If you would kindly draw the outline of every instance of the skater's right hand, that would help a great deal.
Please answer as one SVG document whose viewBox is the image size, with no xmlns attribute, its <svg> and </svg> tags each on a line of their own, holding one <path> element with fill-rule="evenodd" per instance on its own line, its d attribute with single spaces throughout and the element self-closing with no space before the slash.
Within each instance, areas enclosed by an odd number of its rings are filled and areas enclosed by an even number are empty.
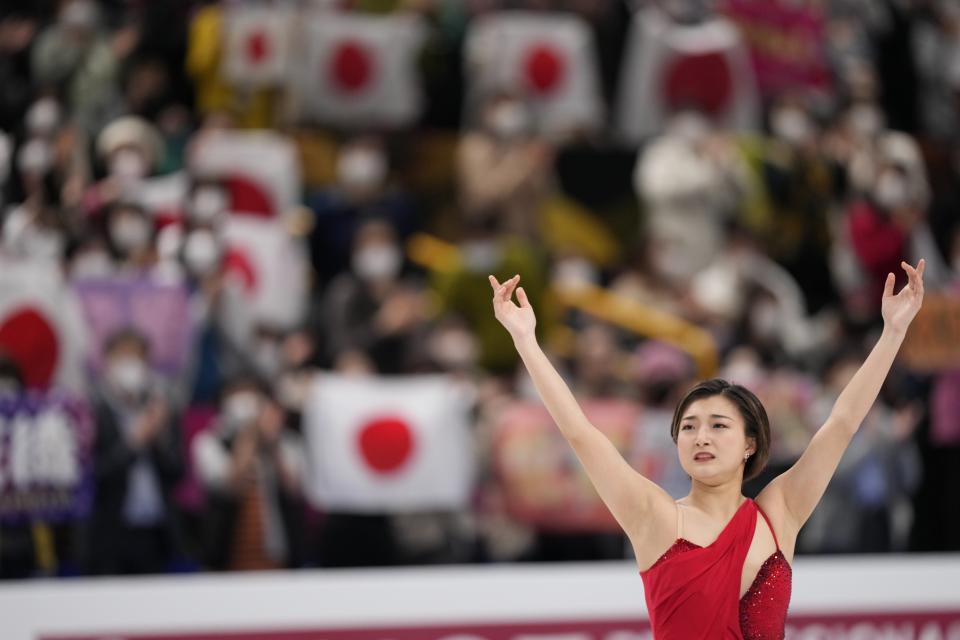
<svg viewBox="0 0 960 640">
<path fill-rule="evenodd" d="M 515 341 L 533 336 L 536 324 L 535 314 L 522 287 L 516 289 L 519 306 L 512 301 L 512 294 L 520 279 L 519 274 L 501 284 L 490 274 L 489 280 L 493 289 L 493 305 L 496 318 L 507 330 Z"/>
</svg>

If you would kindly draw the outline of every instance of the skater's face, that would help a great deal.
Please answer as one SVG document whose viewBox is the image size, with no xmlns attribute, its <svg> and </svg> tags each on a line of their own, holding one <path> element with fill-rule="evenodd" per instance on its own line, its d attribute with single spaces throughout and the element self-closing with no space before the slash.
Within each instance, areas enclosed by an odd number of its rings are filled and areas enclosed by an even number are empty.
<svg viewBox="0 0 960 640">
<path fill-rule="evenodd" d="M 746 461 L 754 453 L 756 446 L 754 438 L 747 438 L 744 417 L 734 402 L 720 394 L 699 399 L 693 402 L 682 412 L 677 435 L 678 453 L 681 465 L 692 479 L 710 485 L 717 485 L 738 477 L 742 478 Z"/>
</svg>

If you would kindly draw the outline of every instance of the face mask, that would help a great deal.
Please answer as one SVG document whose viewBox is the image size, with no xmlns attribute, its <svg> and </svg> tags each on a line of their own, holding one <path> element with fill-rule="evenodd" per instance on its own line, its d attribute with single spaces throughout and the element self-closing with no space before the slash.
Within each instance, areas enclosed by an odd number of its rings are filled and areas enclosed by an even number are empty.
<svg viewBox="0 0 960 640">
<path fill-rule="evenodd" d="M 212 273 L 219 264 L 222 256 L 222 250 L 220 244 L 211 232 L 204 230 L 196 230 L 189 234 L 184 244 L 183 257 L 184 263 L 188 271 L 195 276 L 201 277 Z"/>
<path fill-rule="evenodd" d="M 110 275 L 112 271 L 112 266 L 110 258 L 105 252 L 98 250 L 84 252 L 74 258 L 71 267 L 71 277 L 78 279 L 89 279 L 106 277 Z"/>
<path fill-rule="evenodd" d="M 477 240 L 468 242 L 461 246 L 461 254 L 465 267 L 470 271 L 476 273 L 488 272 L 493 270 L 499 264 L 501 257 L 501 252 L 496 242 L 485 240 Z"/>
<path fill-rule="evenodd" d="M 379 185 L 385 180 L 387 173 L 387 164 L 383 153 L 373 149 L 360 147 L 349 149 L 343 152 L 338 160 L 337 173 L 340 184 L 349 189 L 370 189 Z"/>
<path fill-rule="evenodd" d="M 568 258 L 562 260 L 555 265 L 553 273 L 553 282 L 560 289 L 576 289 L 596 284 L 599 280 L 599 274 L 594 266 L 584 258 Z"/>
<path fill-rule="evenodd" d="M 656 250 L 651 253 L 651 264 L 655 272 L 659 275 L 674 282 L 683 282 L 693 276 L 693 269 L 691 261 L 685 258 L 684 254 L 680 250 L 674 250 Z"/>
<path fill-rule="evenodd" d="M 42 98 L 34 103 L 28 111 L 25 117 L 26 126 L 30 134 L 43 137 L 48 136 L 54 132 L 60 121 L 60 109 L 58 103 L 51 98 Z"/>
<path fill-rule="evenodd" d="M 780 309 L 777 304 L 764 302 L 755 304 L 750 313 L 750 324 L 753 331 L 756 336 L 764 340 L 771 339 L 777 336 L 781 325 Z"/>
<path fill-rule="evenodd" d="M 21 173 L 30 174 L 43 174 L 53 165 L 53 150 L 50 144 L 42 139 L 34 138 L 22 146 L 18 153 L 17 160 L 18 167 Z"/>
<path fill-rule="evenodd" d="M 111 158 L 109 169 L 110 175 L 123 181 L 134 181 L 142 179 L 146 176 L 148 169 L 146 160 L 140 152 L 130 149 L 124 149 L 116 152 Z"/>
<path fill-rule="evenodd" d="M 520 104 L 511 102 L 498 105 L 491 114 L 489 120 L 489 127 L 496 136 L 506 139 L 518 137 L 527 131 L 529 126 L 529 118 L 526 109 Z"/>
<path fill-rule="evenodd" d="M 204 224 L 212 222 L 218 218 L 226 209 L 228 205 L 226 195 L 222 189 L 215 187 L 204 187 L 195 191 L 192 198 L 189 212 L 191 220 Z"/>
<path fill-rule="evenodd" d="M 148 244 L 150 237 L 150 228 L 148 222 L 139 215 L 119 215 L 111 222 L 110 231 L 110 236 L 113 242 L 119 250 L 125 253 L 131 253 L 142 249 Z"/>
<path fill-rule="evenodd" d="M 477 354 L 477 344 L 470 333 L 460 330 L 446 330 L 433 338 L 430 344 L 430 353 L 432 358 L 443 367 L 454 369 L 468 368 L 474 364 Z"/>
<path fill-rule="evenodd" d="M 402 258 L 398 249 L 391 245 L 376 245 L 359 249 L 353 254 L 352 267 L 357 276 L 366 280 L 377 280 L 393 278 L 399 271 L 402 262 Z"/>
<path fill-rule="evenodd" d="M 877 204 L 888 211 L 900 208 L 909 204 L 909 196 L 907 183 L 905 178 L 899 175 L 889 172 L 880 176 L 875 186 L 873 193 L 873 197 Z"/>
<path fill-rule="evenodd" d="M 224 420 L 233 430 L 247 426 L 255 420 L 259 412 L 260 406 L 260 401 L 256 393 L 248 391 L 236 392 L 228 398 L 224 403 L 222 412 Z"/>
<path fill-rule="evenodd" d="M 253 352 L 253 360 L 263 375 L 272 378 L 278 374 L 282 367 L 282 357 L 279 345 L 273 340 L 265 339 L 259 341 L 256 345 Z"/>
<path fill-rule="evenodd" d="M 780 108 L 771 116 L 771 128 L 774 136 L 792 145 L 799 145 L 808 141 L 813 136 L 813 127 L 809 118 L 804 112 L 795 108 Z"/>
<path fill-rule="evenodd" d="M 69 28 L 91 30 L 95 28 L 97 24 L 97 8 L 95 4 L 89 0 L 73 0 L 65 5 L 59 16 L 60 23 Z"/>
<path fill-rule="evenodd" d="M 668 127 L 670 135 L 680 140 L 689 145 L 696 145 L 703 141 L 709 134 L 711 129 L 710 123 L 703 115 L 693 112 L 686 112 L 677 115 L 672 118 Z"/>
<path fill-rule="evenodd" d="M 132 357 L 123 357 L 114 360 L 108 365 L 107 378 L 112 386 L 123 393 L 130 395 L 136 395 L 145 391 L 148 380 L 148 370 L 146 364 L 138 358 Z"/>
<path fill-rule="evenodd" d="M 867 139 L 875 137 L 880 131 L 883 125 L 883 119 L 878 109 L 874 105 L 861 104 L 852 108 L 848 116 L 849 120 L 850 126 L 855 135 L 863 139 Z"/>
</svg>

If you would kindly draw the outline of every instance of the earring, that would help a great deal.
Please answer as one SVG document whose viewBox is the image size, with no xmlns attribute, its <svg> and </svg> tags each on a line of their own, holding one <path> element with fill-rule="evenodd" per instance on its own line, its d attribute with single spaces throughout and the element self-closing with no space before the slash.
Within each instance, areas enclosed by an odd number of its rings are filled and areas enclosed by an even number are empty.
<svg viewBox="0 0 960 640">
<path fill-rule="evenodd" d="M 744 458 L 745 460 L 749 458 L 751 454 L 750 453 L 746 453 Z"/>
</svg>

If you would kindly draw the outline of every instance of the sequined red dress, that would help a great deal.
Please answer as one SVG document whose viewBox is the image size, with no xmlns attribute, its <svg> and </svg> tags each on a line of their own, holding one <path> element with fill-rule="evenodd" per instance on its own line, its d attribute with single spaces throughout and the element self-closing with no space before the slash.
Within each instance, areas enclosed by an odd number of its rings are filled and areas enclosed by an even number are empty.
<svg viewBox="0 0 960 640">
<path fill-rule="evenodd" d="M 656 640 L 724 639 L 753 640 L 782 639 L 790 596 L 792 571 L 773 534 L 777 549 L 763 564 L 754 581 L 743 597 L 739 597 L 743 565 L 753 537 L 758 512 L 762 515 L 773 533 L 769 521 L 753 500 L 747 499 L 714 542 L 703 548 L 680 537 L 649 569 L 641 572 L 652 629 Z"/>
</svg>

